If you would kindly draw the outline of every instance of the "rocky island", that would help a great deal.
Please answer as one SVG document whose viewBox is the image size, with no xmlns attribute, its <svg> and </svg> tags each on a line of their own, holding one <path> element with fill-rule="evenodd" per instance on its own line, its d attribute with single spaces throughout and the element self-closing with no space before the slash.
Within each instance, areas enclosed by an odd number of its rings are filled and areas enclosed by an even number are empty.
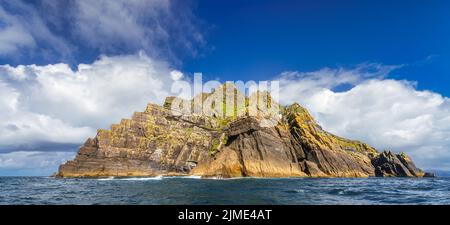
<svg viewBox="0 0 450 225">
<path fill-rule="evenodd" d="M 149 103 L 144 112 L 135 112 L 130 119 L 123 119 L 108 130 L 98 130 L 96 137 L 88 139 L 80 148 L 75 158 L 60 166 L 56 177 L 98 177 L 123 176 L 194 175 L 204 177 L 220 177 L 224 178 L 237 177 L 367 177 L 371 176 L 388 177 L 421 177 L 430 175 L 417 168 L 409 157 L 403 153 L 397 154 L 390 151 L 380 152 L 367 144 L 334 135 L 322 129 L 306 109 L 297 103 L 287 106 L 270 103 L 270 94 L 257 92 L 258 96 L 267 96 L 261 104 L 271 104 L 279 109 L 278 117 L 267 120 L 262 113 L 251 117 L 248 112 L 251 108 L 249 102 L 251 98 L 243 95 L 232 86 L 223 85 L 211 93 L 203 93 L 195 98 L 202 100 L 223 88 L 225 94 L 232 94 L 235 99 L 243 99 L 244 106 L 239 108 L 237 103 L 232 103 L 235 108 L 224 117 L 192 114 L 186 115 L 174 115 L 172 108 L 176 98 L 168 96 L 163 106 Z M 221 107 L 225 110 L 231 107 L 224 103 Z M 259 110 L 258 104 L 254 110 Z"/>
</svg>

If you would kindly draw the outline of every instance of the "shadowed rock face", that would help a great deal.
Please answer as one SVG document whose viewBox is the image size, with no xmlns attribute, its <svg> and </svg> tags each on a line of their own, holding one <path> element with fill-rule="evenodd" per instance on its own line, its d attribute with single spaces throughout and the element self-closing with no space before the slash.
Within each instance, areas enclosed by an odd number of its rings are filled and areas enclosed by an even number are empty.
<svg viewBox="0 0 450 225">
<path fill-rule="evenodd" d="M 131 119 L 124 119 L 118 124 L 112 125 L 110 130 L 99 130 L 95 138 L 89 139 L 80 149 L 75 159 L 61 165 L 56 176 L 61 177 L 143 176 L 170 175 L 199 175 L 205 177 L 292 177 L 296 176 L 327 177 L 343 177 L 396 176 L 423 177 L 424 172 L 416 168 L 411 159 L 403 153 L 398 155 L 391 152 L 380 153 L 375 149 L 364 143 L 339 137 L 325 131 L 318 125 L 306 109 L 297 104 L 282 108 L 282 114 L 273 126 L 262 126 L 261 117 L 252 117 L 245 114 L 238 116 L 237 113 L 224 119 L 202 116 L 174 116 L 169 109 L 173 98 L 168 98 L 164 106 L 149 104 L 145 111 L 134 113 Z"/>
<path fill-rule="evenodd" d="M 295 149 L 290 136 L 288 129 L 282 126 L 270 127 L 259 127 L 257 119 L 251 117 L 245 117 L 233 122 L 226 131 L 227 138 L 227 142 L 221 150 L 211 158 L 207 158 L 198 165 L 192 172 L 192 174 L 206 176 L 233 177 L 247 176 L 262 177 L 277 177 L 300 176 L 307 176 L 299 163 L 295 154 Z"/>
<path fill-rule="evenodd" d="M 417 168 L 412 161 L 407 155 L 403 153 L 399 154 L 395 154 L 389 151 L 385 151 L 380 154 L 372 159 L 373 166 L 375 167 L 375 172 L 376 176 L 383 177 L 391 177 L 395 176 L 406 177 L 416 176 L 417 177 L 421 177 L 425 175 L 423 171 Z"/>
</svg>

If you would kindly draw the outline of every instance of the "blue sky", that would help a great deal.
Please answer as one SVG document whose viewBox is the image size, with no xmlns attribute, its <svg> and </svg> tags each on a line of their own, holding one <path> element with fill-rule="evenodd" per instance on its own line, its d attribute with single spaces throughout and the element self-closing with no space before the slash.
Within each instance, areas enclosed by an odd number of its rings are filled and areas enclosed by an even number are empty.
<svg viewBox="0 0 450 225">
<path fill-rule="evenodd" d="M 195 72 L 202 72 L 205 79 L 234 80 L 281 80 L 283 87 L 283 103 L 299 102 L 309 108 L 323 127 L 342 136 L 362 140 L 380 149 L 387 148 L 411 154 L 421 167 L 435 169 L 450 169 L 450 124 L 450 84 L 450 1 L 324 1 L 275 1 L 263 0 L 195 1 L 167 0 L 145 1 L 12 1 L 0 0 L 0 108 L 0 170 L 0 174 L 47 174 L 55 170 L 58 164 L 73 157 L 77 146 L 94 135 L 97 128 L 104 128 L 137 110 L 142 109 L 148 101 L 161 103 L 163 97 L 169 94 L 171 71 L 181 71 L 187 78 Z"/>
<path fill-rule="evenodd" d="M 445 75 L 450 72 L 450 16 L 448 12 L 450 5 L 449 1 L 331 1 L 233 1 L 205 1 L 198 4 L 197 15 L 210 23 L 211 27 L 208 33 L 208 40 L 214 50 L 202 57 L 186 60 L 182 68 L 188 71 L 196 71 L 201 67 L 201 71 L 212 76 L 237 78 L 244 77 L 251 79 L 264 79 L 286 70 L 316 70 L 325 66 L 350 65 L 366 62 L 377 62 L 391 65 L 408 64 L 404 69 L 395 73 L 395 77 L 401 79 L 405 78 L 419 81 L 419 88 L 433 90 L 450 96 L 449 84 L 450 76 Z"/>
</svg>

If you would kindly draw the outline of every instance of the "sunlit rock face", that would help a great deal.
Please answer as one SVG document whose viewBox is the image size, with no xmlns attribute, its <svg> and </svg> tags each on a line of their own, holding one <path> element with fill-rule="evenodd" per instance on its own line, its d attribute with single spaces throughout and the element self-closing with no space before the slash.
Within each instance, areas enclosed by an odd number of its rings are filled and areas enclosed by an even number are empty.
<svg viewBox="0 0 450 225">
<path fill-rule="evenodd" d="M 268 93 L 258 92 L 247 98 L 232 86 L 223 86 L 210 93 L 204 93 L 189 101 L 185 100 L 179 101 L 173 97 L 168 97 L 163 106 L 149 104 L 144 112 L 137 112 L 129 119 L 124 119 L 118 124 L 113 124 L 109 130 L 99 130 L 96 137 L 88 139 L 78 152 L 75 159 L 60 166 L 56 176 L 61 177 L 147 176 L 170 175 L 196 175 L 204 177 L 340 177 L 398 176 L 417 177 L 424 176 L 424 172 L 416 168 L 411 159 L 403 153 L 399 154 L 388 152 L 379 153 L 376 149 L 364 143 L 339 137 L 323 130 L 305 108 L 297 104 L 284 107 L 272 101 Z M 208 101 L 214 110 L 206 115 L 198 114 L 175 114 L 172 106 L 176 102 L 195 109 L 194 101 Z M 231 94 L 234 101 L 226 100 L 218 106 L 207 98 L 211 96 L 223 96 L 216 93 L 219 89 L 223 95 Z M 265 97 L 256 105 L 252 105 L 252 99 L 256 95 Z M 275 106 L 278 112 L 273 112 Z"/>
</svg>

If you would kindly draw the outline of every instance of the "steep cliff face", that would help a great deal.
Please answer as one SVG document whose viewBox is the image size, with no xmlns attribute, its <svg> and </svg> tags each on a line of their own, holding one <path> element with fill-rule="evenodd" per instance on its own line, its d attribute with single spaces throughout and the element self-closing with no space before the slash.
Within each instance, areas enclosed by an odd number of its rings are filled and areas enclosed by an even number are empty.
<svg viewBox="0 0 450 225">
<path fill-rule="evenodd" d="M 80 149 L 75 159 L 60 166 L 58 176 L 65 177 L 86 177 L 109 176 L 152 176 L 166 174 L 184 174 L 189 172 L 196 164 L 200 160 L 205 157 L 209 157 L 208 149 L 210 149 L 214 135 L 211 128 L 215 124 L 209 124 L 207 120 L 199 117 L 183 118 L 174 117 L 169 110 L 157 105 L 149 104 L 145 112 L 136 112 L 131 119 L 124 119 L 118 124 L 112 125 L 110 130 L 99 130 L 96 137 L 88 140 Z"/>
<path fill-rule="evenodd" d="M 323 130 L 316 122 L 306 109 L 297 104 L 281 108 L 281 113 L 276 121 L 272 120 L 264 121 L 264 115 L 250 116 L 235 111 L 222 119 L 215 116 L 175 116 L 169 109 L 174 99 L 168 97 L 163 107 L 150 103 L 145 111 L 134 113 L 131 119 L 124 119 L 118 124 L 112 125 L 110 130 L 99 130 L 96 137 L 88 140 L 80 149 L 75 159 L 60 166 L 57 177 L 141 176 L 172 175 L 197 175 L 205 177 L 242 177 L 246 176 L 259 177 L 357 177 L 380 176 L 401 176 L 420 177 L 425 173 L 416 168 L 411 159 L 404 154 L 395 154 L 391 152 L 380 153 L 375 149 L 364 143 L 339 137 Z M 234 94 L 239 94 L 235 90 L 231 90 Z M 273 125 L 264 126 L 265 122 Z M 205 94 L 199 97 L 204 100 Z"/>
<path fill-rule="evenodd" d="M 342 138 L 331 134 L 325 131 L 319 126 L 306 109 L 297 104 L 293 104 L 286 109 L 285 116 L 290 129 L 291 134 L 294 139 L 298 149 L 301 150 L 299 156 L 299 161 L 305 165 L 305 169 L 312 176 L 323 176 L 348 177 L 362 177 L 374 175 L 370 160 L 372 155 L 377 153 L 375 149 L 363 143 Z"/>
<path fill-rule="evenodd" d="M 222 150 L 212 159 L 208 158 L 192 171 L 193 174 L 205 176 L 218 176 L 227 177 L 244 176 L 267 177 L 307 176 L 320 177 L 366 177 L 376 175 L 370 158 L 378 153 L 375 149 L 361 142 L 344 139 L 323 131 L 307 111 L 296 103 L 286 108 L 283 117 L 284 121 L 273 127 L 261 127 L 257 119 L 253 117 L 245 117 L 231 123 L 227 131 L 228 141 Z M 227 160 L 232 159 L 234 163 L 230 164 Z"/>
<path fill-rule="evenodd" d="M 260 177 L 277 177 L 300 176 L 308 176 L 302 169 L 295 155 L 295 150 L 288 130 L 286 126 L 267 127 L 261 127 L 256 118 L 250 117 L 244 117 L 231 123 L 225 134 L 228 138 L 226 144 L 212 157 L 200 162 L 198 167 L 194 168 L 192 174 L 204 176 L 235 177 L 247 176 Z"/>
</svg>

